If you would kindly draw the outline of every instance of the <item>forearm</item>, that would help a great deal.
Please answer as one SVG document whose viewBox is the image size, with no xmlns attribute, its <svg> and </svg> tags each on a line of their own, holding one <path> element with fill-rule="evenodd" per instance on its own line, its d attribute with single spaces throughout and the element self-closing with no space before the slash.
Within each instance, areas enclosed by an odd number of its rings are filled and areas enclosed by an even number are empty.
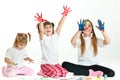
<svg viewBox="0 0 120 80">
<path fill-rule="evenodd" d="M 103 45 L 104 44 L 107 45 L 105 44 L 110 44 L 110 39 L 106 32 L 104 32 L 106 31 L 102 32 L 104 39 Z"/>
<path fill-rule="evenodd" d="M 61 19 L 58 24 L 58 26 L 56 30 L 56 33 L 59 35 L 62 27 L 65 21 L 66 16 L 63 15 Z"/>
<path fill-rule="evenodd" d="M 33 60 L 30 58 L 28 57 L 23 59 L 26 61 L 28 61 L 33 63 Z"/>
<path fill-rule="evenodd" d="M 16 65 L 16 63 L 12 61 L 8 58 L 5 57 L 5 62 L 10 65 Z"/>
<path fill-rule="evenodd" d="M 38 30 L 39 28 L 39 36 L 42 41 L 42 39 L 44 34 L 43 23 L 44 22 L 40 22 L 38 28 L 39 26 Z"/>
<path fill-rule="evenodd" d="M 80 36 L 82 32 L 83 31 L 79 31 L 79 29 L 74 35 L 71 40 L 71 42 L 74 46 L 76 43 L 76 41 Z"/>
</svg>

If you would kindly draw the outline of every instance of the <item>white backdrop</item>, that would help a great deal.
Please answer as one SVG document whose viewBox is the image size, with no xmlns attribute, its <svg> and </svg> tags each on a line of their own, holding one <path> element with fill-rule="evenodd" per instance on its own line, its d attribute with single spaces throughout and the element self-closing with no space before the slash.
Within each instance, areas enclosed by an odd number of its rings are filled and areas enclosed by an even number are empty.
<svg viewBox="0 0 120 80">
<path fill-rule="evenodd" d="M 97 25 L 97 19 L 100 19 L 105 22 L 105 30 L 108 34 L 109 35 L 111 40 L 111 44 L 107 47 L 103 49 L 99 49 L 101 50 L 100 53 L 101 64 L 106 66 L 112 63 L 112 65 L 116 65 L 120 67 L 120 63 L 118 62 L 120 57 L 120 37 L 119 33 L 120 29 L 120 0 L 0 0 L 0 60 L 1 64 L 0 65 L 0 70 L 2 66 L 5 65 L 4 61 L 4 57 L 6 50 L 10 47 L 12 47 L 15 37 L 18 32 L 25 32 L 23 33 L 31 32 L 32 36 L 32 39 L 30 43 L 28 44 L 27 49 L 30 56 L 31 57 L 35 60 L 35 64 L 39 66 L 36 67 L 39 67 L 41 54 L 41 49 L 39 41 L 39 39 L 36 27 L 37 22 L 35 21 L 34 20 L 34 15 L 36 15 L 36 12 L 40 13 L 42 12 L 44 18 L 50 21 L 55 23 L 55 27 L 57 27 L 57 25 L 61 17 L 62 17 L 61 12 L 63 12 L 63 5 L 67 5 L 71 7 L 72 13 L 71 11 L 68 15 L 61 31 L 61 36 L 59 42 L 59 57 L 60 63 L 64 61 L 77 62 L 77 49 L 74 49 L 70 42 L 71 39 L 74 34 L 78 28 L 77 23 L 80 19 L 89 19 L 93 22 L 94 26 Z M 101 35 L 98 30 L 96 30 L 97 36 L 102 38 Z"/>
</svg>

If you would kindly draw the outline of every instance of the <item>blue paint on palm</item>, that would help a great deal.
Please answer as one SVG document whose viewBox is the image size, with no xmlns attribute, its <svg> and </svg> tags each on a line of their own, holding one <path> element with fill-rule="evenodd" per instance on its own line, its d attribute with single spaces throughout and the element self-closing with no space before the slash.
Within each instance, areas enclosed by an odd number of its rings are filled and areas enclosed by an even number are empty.
<svg viewBox="0 0 120 80">
<path fill-rule="evenodd" d="M 99 29 L 102 30 L 104 30 L 104 22 L 103 24 L 101 20 L 98 20 Z"/>
</svg>

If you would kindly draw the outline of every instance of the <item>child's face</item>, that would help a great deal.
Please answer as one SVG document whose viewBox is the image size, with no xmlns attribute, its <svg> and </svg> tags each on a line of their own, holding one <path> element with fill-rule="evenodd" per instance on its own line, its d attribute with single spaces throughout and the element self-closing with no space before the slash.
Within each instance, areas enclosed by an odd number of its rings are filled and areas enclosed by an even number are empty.
<svg viewBox="0 0 120 80">
<path fill-rule="evenodd" d="M 92 24 L 91 26 L 90 22 L 86 21 L 86 22 L 84 26 L 84 31 L 83 31 L 85 35 L 90 35 L 92 32 Z"/>
<path fill-rule="evenodd" d="M 48 36 L 51 36 L 53 31 L 52 26 L 53 25 L 48 25 L 44 26 L 44 34 Z"/>
<path fill-rule="evenodd" d="M 27 46 L 24 44 L 18 44 L 17 48 L 20 50 L 25 48 Z"/>
</svg>

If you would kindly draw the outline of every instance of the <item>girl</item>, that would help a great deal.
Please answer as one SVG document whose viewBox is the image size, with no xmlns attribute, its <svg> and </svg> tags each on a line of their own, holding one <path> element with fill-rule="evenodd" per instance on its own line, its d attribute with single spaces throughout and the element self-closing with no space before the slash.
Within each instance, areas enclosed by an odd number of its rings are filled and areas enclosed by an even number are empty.
<svg viewBox="0 0 120 80">
<path fill-rule="evenodd" d="M 31 76 L 33 74 L 33 70 L 29 68 L 24 66 L 23 63 L 23 61 L 30 61 L 28 62 L 33 63 L 33 60 L 29 58 L 27 54 L 26 55 L 27 51 L 26 53 L 25 46 L 26 48 L 28 41 L 28 37 L 30 42 L 31 38 L 31 36 L 28 32 L 27 34 L 21 33 L 17 33 L 14 43 L 14 46 L 13 47 L 8 49 L 6 53 L 5 60 L 6 64 L 7 62 L 7 67 L 3 67 L 2 72 L 3 76 L 9 77 L 13 77 L 19 75 L 27 75 Z"/>
<path fill-rule="evenodd" d="M 102 46 L 101 47 L 110 43 L 110 40 L 108 36 L 104 30 L 104 22 L 103 24 L 101 20 L 98 20 L 99 27 L 97 27 L 101 32 L 104 38 L 104 40 L 102 40 L 96 37 L 93 27 L 93 25 L 91 21 L 87 19 L 82 21 L 80 19 L 80 23 L 78 23 L 79 29 L 75 34 L 71 40 L 72 45 L 77 46 L 78 48 L 78 64 L 74 64 L 69 62 L 63 62 L 62 67 L 66 68 L 68 71 L 72 72 L 76 75 L 84 75 L 89 76 L 87 75 L 92 74 L 91 71 L 92 69 L 93 71 L 93 75 L 94 73 L 94 71 L 102 71 L 105 75 L 106 73 L 108 77 L 113 77 L 115 75 L 114 71 L 110 69 L 99 65 L 98 62 L 98 46 Z"/>
<path fill-rule="evenodd" d="M 38 13 L 37 16 L 34 17 L 41 23 L 38 23 L 37 27 L 38 29 L 40 39 L 42 52 L 43 54 L 42 53 L 41 66 L 41 71 L 37 74 L 40 75 L 41 75 L 45 77 L 54 77 L 52 78 L 58 77 L 62 77 L 66 76 L 67 72 L 68 71 L 63 68 L 62 67 L 58 62 L 58 51 L 57 44 L 61 29 L 66 17 L 71 10 L 69 10 L 71 9 L 66 7 L 68 6 L 64 7 L 64 12 L 62 13 L 63 15 L 61 19 L 55 32 L 54 31 L 54 23 L 52 23 L 43 19 L 42 17 L 42 13 L 40 17 Z"/>
</svg>

